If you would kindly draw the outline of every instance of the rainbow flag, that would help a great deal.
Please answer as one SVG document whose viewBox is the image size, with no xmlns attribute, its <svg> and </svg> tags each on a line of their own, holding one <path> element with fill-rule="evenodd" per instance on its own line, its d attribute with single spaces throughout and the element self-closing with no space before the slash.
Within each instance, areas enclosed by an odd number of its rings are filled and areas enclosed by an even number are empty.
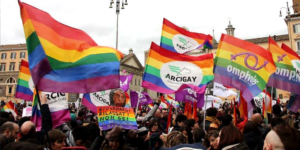
<svg viewBox="0 0 300 150">
<path fill-rule="evenodd" d="M 9 102 L 7 102 L 5 106 L 0 110 L 2 111 L 11 112 L 14 117 L 16 117 L 18 113 L 17 112 L 15 109 L 14 102 L 13 104 L 10 100 Z"/>
<path fill-rule="evenodd" d="M 300 75 L 300 56 L 293 50 L 283 43 L 282 44 L 281 48 L 284 50 L 285 50 L 286 54 L 289 58 L 291 60 L 292 64 L 296 70 L 297 72 L 298 78 Z"/>
<path fill-rule="evenodd" d="M 38 103 L 38 98 L 36 92 L 36 91 L 35 89 L 33 95 L 32 108 L 32 112 L 31 121 L 35 124 L 37 131 L 40 131 L 42 126 L 42 117 L 41 110 Z M 41 92 L 38 93 L 41 94 Z"/>
<path fill-rule="evenodd" d="M 32 89 L 31 89 L 29 84 L 31 77 L 30 71 L 29 69 L 29 65 L 27 61 L 23 60 L 22 59 L 19 74 L 18 82 L 17 86 L 16 93 L 15 97 L 18 98 L 29 101 L 32 101 L 33 99 L 33 94 Z"/>
<path fill-rule="evenodd" d="M 228 86 L 233 87 L 243 92 L 243 96 L 247 102 L 250 102 L 252 98 L 261 93 L 266 86 L 270 76 L 276 71 L 276 68 L 272 58 L 272 54 L 268 51 L 259 46 L 246 41 L 244 41 L 228 35 L 222 34 L 221 40 L 220 40 L 215 59 L 214 73 L 215 77 L 214 81 Z"/>
<path fill-rule="evenodd" d="M 117 50 L 109 47 L 98 46 L 85 32 L 65 25 L 55 20 L 47 13 L 25 3 L 19 2 L 27 46 L 30 71 L 35 85 L 38 86 L 40 91 L 62 92 L 71 93 L 89 93 L 109 89 L 118 88 L 120 83 L 119 78 L 119 74 L 120 60 L 124 55 Z"/>
<path fill-rule="evenodd" d="M 281 49 L 271 37 L 269 37 L 269 50 L 272 54 L 276 67 L 276 72 L 270 76 L 269 83 L 268 81 L 268 86 L 269 86 L 287 91 L 294 93 L 300 94 L 300 76 L 296 74 L 296 70 L 293 66 L 292 62 L 291 62 L 290 57 L 292 58 L 294 57 L 293 54 L 289 54 L 289 51 L 288 51 Z M 297 63 L 297 61 L 294 62 Z"/>
<path fill-rule="evenodd" d="M 151 110 L 154 106 L 153 102 L 152 104 L 149 104 L 148 106 Z"/>
<path fill-rule="evenodd" d="M 212 48 L 212 36 L 199 33 L 190 32 L 185 29 L 181 28 L 164 18 L 163 23 L 162 31 L 161 40 L 160 46 L 164 48 L 173 52 L 179 53 L 181 54 L 186 53 L 193 50 L 200 49 L 201 47 L 208 48 Z"/>
<path fill-rule="evenodd" d="M 143 77 L 142 87 L 155 91 L 166 94 L 171 94 L 181 90 L 184 85 L 189 85 L 197 87 L 198 89 L 212 81 L 214 77 L 213 72 L 213 54 L 207 54 L 195 57 L 182 54 L 175 53 L 167 50 L 159 46 L 154 43 L 152 43 L 146 64 L 145 71 Z"/>
<path fill-rule="evenodd" d="M 177 107 L 178 108 L 179 107 L 179 103 L 178 102 L 174 100 L 175 99 L 170 96 L 168 94 L 166 100 L 168 104 L 172 105 L 173 107 Z"/>
</svg>

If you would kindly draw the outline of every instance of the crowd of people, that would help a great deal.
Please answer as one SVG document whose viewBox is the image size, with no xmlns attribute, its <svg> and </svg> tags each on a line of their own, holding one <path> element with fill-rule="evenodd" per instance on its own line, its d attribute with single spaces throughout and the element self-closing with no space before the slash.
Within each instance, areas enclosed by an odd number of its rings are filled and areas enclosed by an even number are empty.
<svg viewBox="0 0 300 150">
<path fill-rule="evenodd" d="M 136 118 L 138 126 L 138 130 L 126 130 L 117 126 L 110 130 L 103 131 L 99 128 L 97 115 L 89 110 L 84 106 L 76 108 L 74 104 L 69 106 L 71 116 L 71 120 L 53 129 L 50 111 L 45 96 L 41 96 L 41 111 L 43 118 L 42 127 L 40 131 L 36 131 L 36 127 L 29 117 L 16 118 L 12 117 L 10 113 L 1 111 L 0 126 L 0 146 L 1 150 L 39 150 L 46 149 L 59 150 L 66 147 L 75 149 L 79 147 L 90 150 L 167 150 L 184 148 L 185 149 L 232 150 L 300 150 L 300 136 L 298 120 L 300 109 L 298 113 L 294 113 L 287 110 L 285 106 L 277 104 L 273 106 L 272 115 L 269 119 L 269 123 L 265 122 L 263 117 L 259 108 L 254 108 L 252 118 L 240 118 L 238 108 L 232 108 L 225 103 L 219 108 L 207 108 L 204 119 L 204 110 L 197 109 L 197 118 L 188 118 L 184 113 L 184 103 L 181 103 L 180 108 L 160 108 L 160 100 L 154 103 L 153 108 L 143 107 L 138 109 Z M 169 129 L 168 127 L 168 119 L 170 110 L 172 113 L 172 121 Z M 237 115 L 233 115 L 234 109 Z"/>
</svg>

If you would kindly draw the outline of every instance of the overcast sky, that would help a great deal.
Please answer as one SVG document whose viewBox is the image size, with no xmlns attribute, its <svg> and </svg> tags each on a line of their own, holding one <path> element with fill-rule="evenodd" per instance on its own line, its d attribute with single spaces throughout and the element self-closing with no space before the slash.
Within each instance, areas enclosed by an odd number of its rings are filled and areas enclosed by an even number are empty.
<svg viewBox="0 0 300 150">
<path fill-rule="evenodd" d="M 126 54 L 131 47 L 144 66 L 144 51 L 148 49 L 152 41 L 159 44 L 161 35 L 161 31 L 163 18 L 165 18 L 179 26 L 185 26 L 191 31 L 200 33 L 211 34 L 213 29 L 215 30 L 215 37 L 218 42 L 222 33 L 226 33 L 225 28 L 227 27 L 230 17 L 232 25 L 236 28 L 235 32 L 235 36 L 242 39 L 265 37 L 271 35 L 276 35 L 287 34 L 287 27 L 282 17 L 279 17 L 279 12 L 281 7 L 286 7 L 286 2 L 288 1 L 290 6 L 292 6 L 292 0 L 133 0 L 128 0 L 128 5 L 120 12 L 119 19 L 119 50 Z M 55 19 L 60 22 L 69 26 L 83 30 L 93 38 L 99 45 L 115 47 L 116 39 L 116 23 L 115 2 L 112 9 L 109 8 L 110 0 L 22 0 L 22 1 L 49 13 Z M 20 16 L 20 12 L 17 0 L 0 0 L 0 25 L 0 45 L 25 43 L 25 39 Z M 286 14 L 286 10 L 282 9 L 284 17 Z"/>
</svg>

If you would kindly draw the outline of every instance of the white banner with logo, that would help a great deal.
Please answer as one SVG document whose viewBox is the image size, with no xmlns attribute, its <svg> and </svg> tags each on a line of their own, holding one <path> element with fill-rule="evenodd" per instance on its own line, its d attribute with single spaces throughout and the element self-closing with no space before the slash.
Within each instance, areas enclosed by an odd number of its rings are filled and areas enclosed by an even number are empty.
<svg viewBox="0 0 300 150">
<path fill-rule="evenodd" d="M 209 108 L 210 108 L 212 107 L 212 103 L 213 103 L 213 107 L 218 109 L 219 109 L 221 102 L 222 104 L 222 99 L 219 98 L 211 95 L 207 95 L 209 96 L 205 96 L 205 102 L 206 104 L 205 103 L 202 109 L 205 110 Z M 206 105 L 206 109 L 205 109 L 205 105 Z"/>
<path fill-rule="evenodd" d="M 50 112 L 54 112 L 62 110 L 68 109 L 68 103 L 66 93 L 59 93 L 45 92 L 41 92 L 46 96 L 48 100 L 47 103 L 49 107 L 50 111 Z"/>
<path fill-rule="evenodd" d="M 109 97 L 110 97 L 109 95 L 111 90 L 107 90 L 98 92 L 90 93 L 90 97 L 92 102 L 95 106 L 108 106 L 110 105 L 110 101 Z"/>
<path fill-rule="evenodd" d="M 214 86 L 213 91 L 214 95 L 222 97 L 227 97 L 232 95 L 236 96 L 238 94 L 232 90 L 227 88 L 221 84 L 214 82 Z"/>
</svg>

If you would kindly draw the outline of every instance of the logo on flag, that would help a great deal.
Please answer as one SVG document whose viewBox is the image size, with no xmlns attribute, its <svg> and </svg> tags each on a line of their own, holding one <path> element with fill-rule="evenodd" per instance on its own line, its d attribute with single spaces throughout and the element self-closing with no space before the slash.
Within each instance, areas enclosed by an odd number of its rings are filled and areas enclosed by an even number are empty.
<svg viewBox="0 0 300 150">
<path fill-rule="evenodd" d="M 203 77 L 203 73 L 201 68 L 192 63 L 180 61 L 175 61 L 171 62 L 163 64 L 160 73 L 161 78 L 162 76 L 162 80 L 166 86 L 167 86 L 171 89 L 176 90 L 183 84 L 188 84 L 199 85 L 201 82 Z"/>
<path fill-rule="evenodd" d="M 191 50 L 197 49 L 197 48 L 200 44 L 198 42 L 191 38 L 180 34 L 178 34 L 173 37 L 172 42 L 174 46 L 174 48 L 177 52 L 182 54 L 183 53 L 187 52 Z"/>
</svg>

